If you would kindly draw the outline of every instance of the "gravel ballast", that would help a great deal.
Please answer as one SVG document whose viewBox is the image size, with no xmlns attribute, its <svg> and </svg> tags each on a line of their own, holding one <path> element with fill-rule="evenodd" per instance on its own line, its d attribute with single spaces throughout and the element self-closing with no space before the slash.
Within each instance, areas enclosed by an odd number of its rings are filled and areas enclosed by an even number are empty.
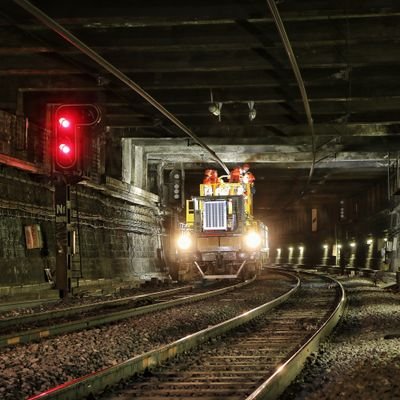
<svg viewBox="0 0 400 400">
<path fill-rule="evenodd" d="M 115 300 L 121 300 L 129 297 L 150 294 L 166 290 L 178 288 L 186 285 L 176 284 L 165 284 L 160 286 L 151 286 L 120 291 L 107 294 L 72 296 L 32 306 L 17 307 L 13 309 L 0 310 L 0 319 L 13 318 L 38 313 L 62 310 L 67 308 L 93 304 Z"/>
<path fill-rule="evenodd" d="M 400 294 L 384 290 L 378 287 L 370 280 L 358 277 L 348 278 L 339 278 L 346 290 L 348 303 L 346 312 L 342 320 L 330 338 L 322 344 L 318 353 L 310 357 L 302 373 L 280 398 L 280 400 L 306 399 L 311 400 L 351 399 L 356 400 L 400 400 Z"/>
<path fill-rule="evenodd" d="M 6 400 L 16 400 L 23 399 L 75 378 L 85 375 L 118 363 L 139 354 L 235 316 L 270 300 L 285 292 L 289 289 L 288 283 L 283 283 L 281 277 L 275 276 L 275 280 L 264 280 L 254 283 L 252 287 L 227 300 L 225 296 L 174 308 L 151 314 L 129 319 L 119 323 L 61 336 L 36 343 L 5 349 L 2 353 L 0 367 L 0 398 Z"/>
</svg>

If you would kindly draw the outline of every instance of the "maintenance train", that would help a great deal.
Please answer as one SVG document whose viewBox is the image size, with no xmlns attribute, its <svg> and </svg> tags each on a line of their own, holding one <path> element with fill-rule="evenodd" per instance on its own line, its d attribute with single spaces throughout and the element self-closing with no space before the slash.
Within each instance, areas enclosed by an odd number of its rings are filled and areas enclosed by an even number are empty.
<svg viewBox="0 0 400 400">
<path fill-rule="evenodd" d="M 268 244 L 268 227 L 261 222 L 255 219 L 253 215 L 253 182 L 225 182 L 223 178 L 205 181 L 200 186 L 200 194 L 186 201 L 185 216 L 185 222 L 180 224 L 177 241 L 177 253 L 178 279 L 182 281 L 200 278 L 205 280 L 228 279 L 248 279 L 259 272 L 263 264 L 267 262 L 269 249 Z"/>
</svg>

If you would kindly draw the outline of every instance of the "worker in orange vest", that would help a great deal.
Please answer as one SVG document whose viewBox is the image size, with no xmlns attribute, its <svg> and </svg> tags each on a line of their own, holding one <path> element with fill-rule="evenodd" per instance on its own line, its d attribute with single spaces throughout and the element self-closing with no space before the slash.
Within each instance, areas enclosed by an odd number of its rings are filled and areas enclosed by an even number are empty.
<svg viewBox="0 0 400 400">
<path fill-rule="evenodd" d="M 254 183 L 255 179 L 254 175 L 249 171 L 250 167 L 250 165 L 246 163 L 241 167 L 237 167 L 231 171 L 230 176 L 229 182 L 232 183 Z"/>
<path fill-rule="evenodd" d="M 216 170 L 210 169 L 206 169 L 205 171 L 205 175 L 203 180 L 203 184 L 209 185 L 210 184 L 214 184 L 218 183 L 218 173 Z"/>
</svg>

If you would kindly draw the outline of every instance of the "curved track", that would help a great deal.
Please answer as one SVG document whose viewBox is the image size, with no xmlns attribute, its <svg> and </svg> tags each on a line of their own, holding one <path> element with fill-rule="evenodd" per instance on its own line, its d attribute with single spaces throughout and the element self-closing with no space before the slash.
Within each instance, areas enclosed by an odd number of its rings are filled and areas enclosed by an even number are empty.
<svg viewBox="0 0 400 400">
<path fill-rule="evenodd" d="M 327 324 L 332 315 L 333 310 L 338 310 L 338 304 L 343 301 L 341 286 L 331 284 L 322 278 L 302 275 L 302 288 L 284 305 L 272 315 L 264 317 L 239 329 L 227 338 L 211 345 L 203 346 L 196 353 L 173 362 L 167 367 L 149 372 L 146 377 L 133 380 L 122 389 L 101 397 L 108 400 L 147 399 L 157 400 L 166 399 L 228 399 L 232 400 L 247 399 L 275 398 L 281 391 L 284 382 L 288 383 L 298 372 L 296 367 L 309 352 L 317 343 L 311 345 L 312 339 L 319 341 L 318 330 Z M 304 345 L 306 354 L 296 356 L 296 352 Z"/>
<path fill-rule="evenodd" d="M 96 398 L 125 400 L 133 398 L 158 400 L 165 399 L 245 399 L 249 400 L 268 399 L 275 399 L 298 373 L 307 356 L 316 349 L 322 336 L 327 334 L 337 322 L 344 308 L 344 293 L 341 285 L 321 276 L 301 273 L 301 282 L 273 301 L 263 304 L 236 317 L 183 338 L 169 344 L 135 357 L 124 362 L 64 384 L 33 397 L 30 399 L 71 399 Z M 97 394 L 112 386 L 102 395 Z M 266 312 L 279 305 L 273 312 Z M 116 386 L 123 379 L 123 384 Z"/>
<path fill-rule="evenodd" d="M 282 282 L 280 291 L 274 296 L 280 296 L 274 300 L 267 303 L 257 301 L 258 298 L 266 298 L 261 292 L 263 287 L 269 292 L 268 286 L 268 282 L 263 279 L 256 285 L 257 289 L 248 287 L 243 291 L 225 295 L 221 299 L 221 296 L 216 304 L 223 304 L 227 301 L 232 301 L 244 304 L 249 301 L 252 304 L 259 305 L 254 309 L 249 309 L 243 314 L 221 323 L 194 333 L 163 346 L 147 352 L 118 364 L 100 371 L 75 380 L 38 395 L 31 399 L 75 399 L 84 398 L 93 393 L 97 393 L 102 390 L 107 386 L 114 384 L 124 378 L 130 377 L 136 373 L 140 373 L 147 369 L 172 358 L 179 354 L 184 353 L 200 344 L 210 340 L 215 341 L 217 337 L 244 324 L 261 315 L 285 301 L 293 293 L 298 289 L 298 285 L 292 285 L 295 280 L 293 276 L 283 278 L 281 274 L 280 282 Z M 277 279 L 276 270 L 272 275 Z"/>
</svg>

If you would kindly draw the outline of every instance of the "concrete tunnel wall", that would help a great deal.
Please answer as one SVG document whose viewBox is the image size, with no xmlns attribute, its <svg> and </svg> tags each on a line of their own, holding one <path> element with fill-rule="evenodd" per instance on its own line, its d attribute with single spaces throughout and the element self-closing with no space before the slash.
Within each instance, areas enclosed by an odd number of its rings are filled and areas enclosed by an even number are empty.
<svg viewBox="0 0 400 400">
<path fill-rule="evenodd" d="M 138 279 L 158 273 L 163 269 L 158 256 L 160 224 L 157 206 L 153 205 L 138 204 L 133 195 L 129 194 L 129 185 L 125 184 L 127 191 L 117 188 L 107 191 L 81 185 L 72 188 L 71 193 L 73 208 L 76 212 L 76 198 L 78 202 L 78 215 L 74 212 L 72 221 L 74 229 L 78 230 L 78 216 L 79 215 L 80 254 L 82 258 L 82 269 L 83 279 Z M 6 287 L 42 284 L 46 282 L 44 268 L 55 271 L 55 223 L 53 199 L 54 189 L 48 178 L 43 183 L 43 179 L 2 165 L 0 174 L 0 287 Z M 25 226 L 39 225 L 43 241 L 42 248 L 28 249 L 26 245 Z"/>
</svg>

